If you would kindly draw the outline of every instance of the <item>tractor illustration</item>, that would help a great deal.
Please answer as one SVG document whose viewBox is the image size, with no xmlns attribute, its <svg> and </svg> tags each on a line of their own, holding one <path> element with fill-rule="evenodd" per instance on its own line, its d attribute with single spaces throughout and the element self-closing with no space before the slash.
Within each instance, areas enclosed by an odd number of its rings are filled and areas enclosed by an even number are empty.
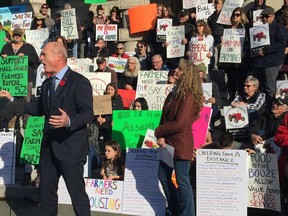
<svg viewBox="0 0 288 216">
<path fill-rule="evenodd" d="M 168 24 L 162 24 L 164 25 L 160 25 L 160 30 L 166 31 L 166 29 L 168 26 Z"/>
<path fill-rule="evenodd" d="M 235 124 L 236 123 L 240 120 L 244 121 L 245 120 L 245 116 L 244 118 L 240 112 L 237 113 L 230 114 L 229 113 L 228 118 L 230 122 L 234 119 Z"/>
<path fill-rule="evenodd" d="M 256 41 L 256 38 L 259 43 L 262 38 L 265 39 L 268 37 L 263 33 L 265 32 L 260 32 L 253 35 L 253 40 Z"/>
</svg>

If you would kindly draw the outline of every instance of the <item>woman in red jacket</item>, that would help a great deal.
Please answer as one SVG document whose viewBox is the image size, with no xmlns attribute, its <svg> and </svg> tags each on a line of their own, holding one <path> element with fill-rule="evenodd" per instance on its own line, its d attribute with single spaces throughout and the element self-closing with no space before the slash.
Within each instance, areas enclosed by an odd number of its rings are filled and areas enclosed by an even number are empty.
<svg viewBox="0 0 288 216">
<path fill-rule="evenodd" d="M 195 211 L 192 188 L 189 179 L 189 174 L 190 162 L 193 156 L 193 150 L 194 144 L 192 132 L 192 123 L 199 117 L 199 113 L 203 105 L 203 93 L 200 79 L 198 71 L 195 65 L 187 60 L 181 59 L 178 67 L 175 71 L 174 77 L 177 81 L 177 83 L 173 90 L 167 97 L 164 104 L 162 115 L 159 127 L 155 131 L 155 135 L 157 138 L 157 142 L 163 149 L 167 144 L 175 147 L 174 156 L 174 169 L 176 174 L 176 178 L 178 186 L 178 191 L 175 187 L 171 180 L 172 173 L 173 169 L 161 161 L 160 163 L 158 175 L 167 199 L 168 204 L 167 215 L 183 215 L 195 216 Z"/>
</svg>

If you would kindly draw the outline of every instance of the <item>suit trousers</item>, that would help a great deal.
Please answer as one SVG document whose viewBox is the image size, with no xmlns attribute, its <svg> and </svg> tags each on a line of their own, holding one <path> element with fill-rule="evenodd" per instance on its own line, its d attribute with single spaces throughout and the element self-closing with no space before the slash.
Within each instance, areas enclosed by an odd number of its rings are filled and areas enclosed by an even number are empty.
<svg viewBox="0 0 288 216">
<path fill-rule="evenodd" d="M 47 147 L 43 147 L 41 151 L 40 164 L 40 207 L 42 216 L 56 216 L 58 211 L 58 196 L 57 194 L 59 177 L 62 175 L 71 198 L 74 211 L 77 216 L 91 216 L 88 194 L 87 196 L 85 189 L 85 185 L 83 177 L 84 165 L 86 161 L 86 157 L 81 159 L 65 161 L 59 161 L 55 156 L 51 144 L 45 146 Z"/>
</svg>

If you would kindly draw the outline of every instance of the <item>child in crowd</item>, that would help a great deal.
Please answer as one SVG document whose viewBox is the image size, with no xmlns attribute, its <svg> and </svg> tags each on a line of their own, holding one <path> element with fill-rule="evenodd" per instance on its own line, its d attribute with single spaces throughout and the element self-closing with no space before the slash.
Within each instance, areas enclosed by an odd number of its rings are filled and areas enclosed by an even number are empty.
<svg viewBox="0 0 288 216">
<path fill-rule="evenodd" d="M 118 142 L 116 141 L 110 141 L 105 143 L 105 158 L 102 164 L 101 175 L 101 177 L 102 175 L 104 180 L 123 180 L 124 178 L 124 161 L 121 155 L 121 148 Z"/>
</svg>

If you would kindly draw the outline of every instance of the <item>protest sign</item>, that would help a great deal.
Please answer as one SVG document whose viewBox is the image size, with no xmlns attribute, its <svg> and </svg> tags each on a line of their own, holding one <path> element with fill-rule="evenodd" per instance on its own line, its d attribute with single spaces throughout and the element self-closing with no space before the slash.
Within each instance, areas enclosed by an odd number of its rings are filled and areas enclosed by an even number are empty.
<svg viewBox="0 0 288 216">
<path fill-rule="evenodd" d="M 128 9 L 128 13 L 130 26 L 130 34 L 132 34 L 145 31 L 154 29 L 154 28 L 156 21 L 157 8 L 157 4 L 153 3 L 155 4 L 142 5 L 131 8 Z"/>
<path fill-rule="evenodd" d="M 235 35 L 240 37 L 241 47 L 241 53 L 243 52 L 244 44 L 246 35 L 246 31 L 245 28 L 234 28 L 232 29 L 224 29 L 223 36 L 232 36 L 232 35 L 234 36 Z"/>
<path fill-rule="evenodd" d="M 106 41 L 117 41 L 118 39 L 118 25 L 114 24 L 104 25 L 97 24 L 96 27 L 96 40 L 101 38 L 105 40 Z"/>
<path fill-rule="evenodd" d="M 210 107 L 203 107 L 200 112 L 200 118 L 197 119 L 192 125 L 192 130 L 194 141 L 194 148 L 198 149 L 199 148 L 206 144 L 206 140 L 208 129 L 208 125 L 209 127 L 212 112 L 212 108 Z"/>
<path fill-rule="evenodd" d="M 215 9 L 214 4 L 212 3 L 208 3 L 210 4 L 201 4 L 196 7 L 196 10 L 197 20 L 203 20 L 207 21 L 208 17 L 214 13 Z"/>
<path fill-rule="evenodd" d="M 267 209 L 275 211 L 281 212 L 280 190 L 278 169 L 277 158 L 276 154 L 271 154 L 255 153 L 247 157 L 247 164 L 248 184 L 247 189 L 248 195 L 248 199 L 247 206 L 252 208 Z"/>
<path fill-rule="evenodd" d="M 108 59 L 108 67 L 114 70 L 115 70 L 115 72 L 119 73 L 123 73 L 126 64 L 128 59 L 124 58 L 110 57 Z"/>
<path fill-rule="evenodd" d="M 267 23 L 265 24 L 256 26 L 249 29 L 250 37 L 251 54 L 252 58 L 254 56 L 258 56 L 259 49 L 264 48 L 264 46 L 266 46 L 270 45 L 270 43 L 269 24 Z"/>
<path fill-rule="evenodd" d="M 2 22 L 3 28 L 4 26 L 6 30 L 10 30 L 11 28 L 12 14 L 17 14 L 26 12 L 26 6 L 22 4 L 22 5 L 13 6 L 9 7 L 1 7 L 0 10 L 1 17 L 0 15 L 0 21 Z"/>
<path fill-rule="evenodd" d="M 259 10 L 253 11 L 253 26 L 255 26 L 262 25 L 263 23 L 263 22 L 262 18 L 261 13 L 263 10 L 261 9 Z"/>
<path fill-rule="evenodd" d="M 67 65 L 74 71 L 75 71 L 79 73 L 92 72 L 94 71 L 93 61 L 91 59 L 87 58 L 68 58 L 67 61 Z"/>
<path fill-rule="evenodd" d="M 93 96 L 93 109 L 94 115 L 99 115 L 112 114 L 112 109 L 111 96 L 109 95 L 101 95 L 99 96 Z"/>
<path fill-rule="evenodd" d="M 0 185 L 5 184 L 14 184 L 15 182 L 15 165 L 16 157 L 15 159 L 16 149 L 16 144 L 14 138 L 14 131 L 10 131 L 6 132 L 2 131 L 1 133 L 0 131 Z"/>
<path fill-rule="evenodd" d="M 208 0 L 182 0 L 183 8 L 184 9 L 189 9 L 194 7 L 198 7 L 196 6 L 206 4 L 208 3 Z"/>
<path fill-rule="evenodd" d="M 6 43 L 4 40 L 6 37 L 6 32 L 4 30 L 0 30 L 0 53 L 3 47 Z"/>
<path fill-rule="evenodd" d="M 237 7 L 242 7 L 244 0 L 226 0 L 224 3 L 219 16 L 217 22 L 217 23 L 225 25 L 231 25 L 230 18 L 234 9 Z"/>
<path fill-rule="evenodd" d="M 276 82 L 276 91 L 275 95 L 276 97 L 283 96 L 287 96 L 288 94 L 288 80 L 279 80 L 277 81 Z"/>
<path fill-rule="evenodd" d="M 31 28 L 31 23 L 33 19 L 32 12 L 24 12 L 26 13 L 12 14 L 12 19 L 11 28 L 12 30 L 16 28 L 17 27 L 23 29 L 27 29 L 27 30 Z"/>
<path fill-rule="evenodd" d="M 26 96 L 28 91 L 27 87 L 28 83 L 28 56 L 19 57 L 17 56 L 8 56 L 5 58 L 1 58 L 0 61 L 0 90 L 5 90 L 9 92 L 12 96 Z"/>
<path fill-rule="evenodd" d="M 139 149 L 127 149 L 126 154 L 125 170 L 125 174 L 123 196 L 123 203 L 122 214 L 150 216 L 153 215 L 161 216 L 165 216 L 165 209 L 166 200 L 161 190 L 161 186 L 158 179 L 158 165 L 159 167 L 158 149 Z"/>
<path fill-rule="evenodd" d="M 210 107 L 213 105 L 207 101 L 212 97 L 212 83 L 202 83 L 203 95 L 205 99 L 204 104 L 202 104 L 206 107 Z"/>
<path fill-rule="evenodd" d="M 137 85 L 136 96 L 136 98 L 140 97 L 144 97 L 146 100 L 148 104 L 149 110 L 162 110 L 164 102 L 168 94 L 171 92 L 174 85 L 170 84 L 148 84 L 146 85 Z"/>
<path fill-rule="evenodd" d="M 108 212 L 121 214 L 122 210 L 123 203 L 122 199 L 123 195 L 123 181 L 110 180 L 96 179 L 84 178 L 85 185 L 85 189 L 89 199 L 90 207 L 91 211 Z M 59 178 L 58 193 L 58 203 L 65 204 L 72 204 L 71 199 L 65 184 L 63 177 Z"/>
<path fill-rule="evenodd" d="M 43 28 L 45 29 L 33 30 L 26 30 L 25 32 L 26 38 L 26 42 L 32 44 L 34 47 L 39 57 L 44 45 L 48 42 L 49 36 L 49 32 L 48 28 Z"/>
<path fill-rule="evenodd" d="M 141 149 L 142 148 L 159 148 L 159 145 L 157 143 L 157 139 L 154 134 L 155 131 L 150 129 L 147 129 L 145 137 L 143 141 Z"/>
<path fill-rule="evenodd" d="M 123 105 L 124 108 L 129 108 L 132 103 L 133 103 L 135 99 L 136 91 L 134 90 L 128 90 L 122 89 L 118 89 L 118 94 L 122 97 Z"/>
<path fill-rule="evenodd" d="M 114 124 L 112 128 L 112 134 L 113 140 L 117 140 L 121 146 L 122 150 L 128 148 L 132 148 L 141 147 L 144 138 L 146 133 L 147 129 L 151 129 L 153 130 L 158 127 L 161 115 L 161 111 L 135 110 L 113 110 L 113 120 Z"/>
<path fill-rule="evenodd" d="M 236 35 L 227 35 L 223 36 L 222 46 L 221 46 L 219 62 L 224 63 L 241 63 L 241 44 L 240 37 Z"/>
<path fill-rule="evenodd" d="M 166 42 L 166 37 L 167 29 L 171 27 L 172 27 L 172 19 L 157 19 L 157 26 L 156 33 L 157 33 L 156 37 L 156 41 L 159 42 Z"/>
<path fill-rule="evenodd" d="M 167 30 L 166 39 L 167 44 L 168 42 L 167 51 L 167 58 L 171 58 L 182 57 L 184 56 L 185 48 L 185 46 L 182 42 L 185 36 L 185 32 L 183 24 L 182 26 L 173 26 Z"/>
<path fill-rule="evenodd" d="M 210 58 L 207 57 L 207 55 L 209 51 L 209 45 L 204 41 L 199 41 L 198 40 L 191 42 L 190 40 L 189 45 L 189 60 L 193 62 L 195 64 L 204 63 L 208 69 L 208 64 L 210 64 Z"/>
<path fill-rule="evenodd" d="M 228 216 L 235 215 L 247 216 L 247 194 L 245 189 L 247 184 L 246 173 L 246 152 L 242 150 L 222 150 L 202 149 L 198 149 L 196 158 L 197 158 L 196 168 L 197 176 L 197 216 L 218 215 Z"/>
<path fill-rule="evenodd" d="M 73 39 L 77 39 L 79 38 L 78 33 L 77 27 L 76 16 L 75 8 L 71 8 L 73 9 L 61 10 L 61 35 L 66 38 Z"/>
<path fill-rule="evenodd" d="M 32 116 L 28 118 L 28 122 L 26 127 L 24 140 L 22 146 L 19 163 L 22 164 L 39 164 L 41 144 L 43 135 L 44 122 L 45 118 L 41 117 Z"/>
<path fill-rule="evenodd" d="M 39 97 L 41 93 L 42 88 L 42 84 L 47 77 L 45 73 L 44 66 L 42 63 L 38 66 L 36 76 L 36 80 L 35 93 L 34 91 L 35 97 Z"/>
<path fill-rule="evenodd" d="M 137 82 L 137 84 L 141 85 L 154 84 L 167 84 L 168 78 L 168 73 L 169 71 L 162 70 L 158 71 L 150 70 L 147 71 L 141 70 L 138 75 Z"/>
<path fill-rule="evenodd" d="M 84 0 L 84 3 L 87 4 L 98 4 L 107 3 L 107 0 Z"/>
<path fill-rule="evenodd" d="M 80 73 L 84 76 L 90 81 L 92 87 L 93 93 L 94 96 L 101 95 L 103 95 L 107 85 L 111 82 L 111 73 L 109 72 L 92 72 L 90 73 Z"/>
</svg>

